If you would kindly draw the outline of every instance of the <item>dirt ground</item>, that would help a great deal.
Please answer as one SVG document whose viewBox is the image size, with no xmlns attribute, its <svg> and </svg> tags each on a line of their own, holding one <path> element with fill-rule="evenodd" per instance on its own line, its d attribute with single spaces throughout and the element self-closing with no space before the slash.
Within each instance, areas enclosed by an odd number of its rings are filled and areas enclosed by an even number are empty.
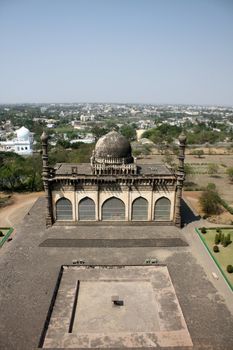
<svg viewBox="0 0 233 350">
<path fill-rule="evenodd" d="M 202 191 L 184 191 L 183 194 L 184 198 L 188 203 L 191 207 L 196 213 L 197 214 L 202 216 L 204 214 L 201 209 L 199 202 L 199 199 L 202 193 Z M 218 215 L 210 216 L 212 217 L 207 220 L 213 223 L 230 225 L 233 221 L 233 215 L 232 215 L 227 211 L 223 208 L 222 209 L 222 213 Z"/>
<path fill-rule="evenodd" d="M 191 165 L 193 169 L 196 173 L 192 175 L 186 177 L 187 182 L 192 182 L 196 185 L 193 187 L 204 187 L 208 185 L 208 183 L 214 183 L 220 195 L 229 205 L 233 207 L 233 184 L 229 180 L 226 173 L 226 169 L 229 167 L 233 167 L 233 155 L 206 155 L 200 158 L 192 155 L 187 154 L 185 158 L 185 163 Z M 163 162 L 164 156 L 162 155 L 152 155 L 145 157 L 145 159 L 140 159 L 139 162 L 146 163 L 158 163 Z M 210 163 L 218 164 L 219 168 L 217 176 L 210 176 L 207 172 L 208 164 Z M 174 160 L 177 158 L 174 156 Z"/>
<path fill-rule="evenodd" d="M 37 199 L 39 197 L 43 196 L 45 192 L 35 192 L 31 193 L 14 193 L 11 198 L 13 200 L 13 204 L 7 206 L 3 208 L 0 208 L 0 226 L 3 227 L 14 227 L 19 224 Z M 1 193 L 2 197 L 7 195 Z"/>
</svg>

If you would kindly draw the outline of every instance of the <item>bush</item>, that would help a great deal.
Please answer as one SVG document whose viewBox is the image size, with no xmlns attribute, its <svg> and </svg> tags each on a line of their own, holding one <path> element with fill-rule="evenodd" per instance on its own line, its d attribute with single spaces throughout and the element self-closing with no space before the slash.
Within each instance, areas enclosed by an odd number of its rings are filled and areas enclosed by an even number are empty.
<svg viewBox="0 0 233 350">
<path fill-rule="evenodd" d="M 227 238 L 227 236 L 224 237 L 223 246 L 226 247 L 227 247 L 228 243 Z"/>
<path fill-rule="evenodd" d="M 215 239 L 215 243 L 216 245 L 219 244 L 220 240 L 219 238 L 219 234 L 217 233 L 216 232 Z"/>
<path fill-rule="evenodd" d="M 231 265 L 227 265 L 227 269 L 226 269 L 228 273 L 233 273 L 233 266 Z"/>
<path fill-rule="evenodd" d="M 227 235 L 227 242 L 229 245 L 232 241 L 231 240 L 231 236 L 229 232 Z"/>
<path fill-rule="evenodd" d="M 221 244 L 223 245 L 224 244 L 225 236 L 223 232 L 221 235 Z"/>
<path fill-rule="evenodd" d="M 219 252 L 219 247 L 216 245 L 213 246 L 213 250 L 215 253 Z"/>
<path fill-rule="evenodd" d="M 230 181 L 233 182 L 233 167 L 229 167 L 231 168 L 228 168 L 226 172 Z"/>
<path fill-rule="evenodd" d="M 217 228 L 216 231 L 217 233 L 221 233 L 222 232 L 220 228 Z"/>
<path fill-rule="evenodd" d="M 218 164 L 214 163 L 209 163 L 208 166 L 207 171 L 209 175 L 213 176 L 217 174 L 218 174 L 219 168 Z"/>
<path fill-rule="evenodd" d="M 207 231 L 205 227 L 202 227 L 201 229 L 201 233 L 205 234 Z"/>
<path fill-rule="evenodd" d="M 216 185 L 213 183 L 208 183 L 207 188 L 207 190 L 214 190 L 215 192 L 216 188 Z"/>
<path fill-rule="evenodd" d="M 233 208 L 226 203 L 223 199 L 220 199 L 220 202 L 223 207 L 231 214 L 233 215 Z"/>
</svg>

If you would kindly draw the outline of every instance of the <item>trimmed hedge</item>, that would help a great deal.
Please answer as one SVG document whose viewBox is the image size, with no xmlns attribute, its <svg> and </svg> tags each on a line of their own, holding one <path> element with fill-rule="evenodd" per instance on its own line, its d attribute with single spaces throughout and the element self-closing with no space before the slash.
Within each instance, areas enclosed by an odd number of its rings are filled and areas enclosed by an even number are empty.
<svg viewBox="0 0 233 350">
<path fill-rule="evenodd" d="M 228 273 L 233 273 L 233 266 L 231 265 L 227 265 L 227 269 L 226 269 Z"/>
</svg>

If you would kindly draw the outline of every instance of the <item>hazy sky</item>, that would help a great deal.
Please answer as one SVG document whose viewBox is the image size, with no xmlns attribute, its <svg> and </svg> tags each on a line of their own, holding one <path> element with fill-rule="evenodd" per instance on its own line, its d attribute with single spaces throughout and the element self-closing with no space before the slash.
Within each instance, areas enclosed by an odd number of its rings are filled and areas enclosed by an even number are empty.
<svg viewBox="0 0 233 350">
<path fill-rule="evenodd" d="M 233 0 L 52 0 L 0 0 L 0 103 L 35 102 L 120 102 L 207 104 L 233 105 Z"/>
</svg>

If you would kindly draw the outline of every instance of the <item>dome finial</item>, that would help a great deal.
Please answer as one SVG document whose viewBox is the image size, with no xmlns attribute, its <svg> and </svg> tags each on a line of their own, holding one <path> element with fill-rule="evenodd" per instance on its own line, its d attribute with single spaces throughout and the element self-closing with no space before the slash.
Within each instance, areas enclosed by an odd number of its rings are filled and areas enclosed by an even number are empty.
<svg viewBox="0 0 233 350">
<path fill-rule="evenodd" d="M 185 144 L 186 142 L 187 137 L 186 136 L 183 131 L 182 131 L 178 138 L 180 143 L 181 143 Z"/>
<path fill-rule="evenodd" d="M 43 132 L 40 139 L 41 139 L 42 142 L 44 142 L 48 141 L 48 136 L 44 130 Z"/>
</svg>

